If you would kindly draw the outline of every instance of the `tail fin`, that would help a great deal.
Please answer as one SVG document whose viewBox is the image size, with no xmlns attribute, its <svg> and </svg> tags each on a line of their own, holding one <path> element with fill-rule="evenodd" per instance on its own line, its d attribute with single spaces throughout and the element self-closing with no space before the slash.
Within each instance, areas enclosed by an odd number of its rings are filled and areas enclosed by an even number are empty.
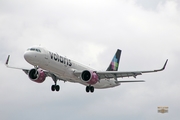
<svg viewBox="0 0 180 120">
<path fill-rule="evenodd" d="M 106 71 L 117 71 L 118 70 L 120 58 L 121 54 L 121 50 L 118 49 L 111 62 L 109 66 Z"/>
</svg>

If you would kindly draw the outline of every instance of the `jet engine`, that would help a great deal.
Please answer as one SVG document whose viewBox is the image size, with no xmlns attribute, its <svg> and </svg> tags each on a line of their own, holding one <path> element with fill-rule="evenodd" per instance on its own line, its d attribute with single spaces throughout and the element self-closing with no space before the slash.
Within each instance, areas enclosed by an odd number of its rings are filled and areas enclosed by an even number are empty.
<svg viewBox="0 0 180 120">
<path fill-rule="evenodd" d="M 81 75 L 81 79 L 87 83 L 91 85 L 96 84 L 98 82 L 99 78 L 96 72 L 92 71 L 84 70 Z"/>
<path fill-rule="evenodd" d="M 46 78 L 46 76 L 43 70 L 41 69 L 36 69 L 34 68 L 30 70 L 28 74 L 28 75 L 30 79 L 31 80 L 35 82 L 40 83 L 44 82 L 44 81 Z"/>
</svg>

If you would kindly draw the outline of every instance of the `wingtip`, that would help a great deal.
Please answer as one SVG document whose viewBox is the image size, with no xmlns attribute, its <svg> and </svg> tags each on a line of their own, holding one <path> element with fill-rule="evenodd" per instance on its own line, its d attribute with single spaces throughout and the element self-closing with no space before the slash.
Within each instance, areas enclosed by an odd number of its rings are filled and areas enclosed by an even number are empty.
<svg viewBox="0 0 180 120">
<path fill-rule="evenodd" d="M 8 55 L 5 65 L 8 66 L 10 55 Z"/>
<path fill-rule="evenodd" d="M 166 67 L 168 60 L 169 59 L 167 59 L 164 65 L 162 70 L 164 70 Z"/>
<path fill-rule="evenodd" d="M 118 49 L 116 50 L 121 52 L 123 50 L 120 49 Z"/>
<path fill-rule="evenodd" d="M 168 62 L 168 59 L 166 59 L 166 62 Z"/>
<path fill-rule="evenodd" d="M 167 58 L 162 68 L 157 70 L 154 70 L 155 72 L 162 71 L 165 69 L 168 61 L 168 60 Z"/>
</svg>

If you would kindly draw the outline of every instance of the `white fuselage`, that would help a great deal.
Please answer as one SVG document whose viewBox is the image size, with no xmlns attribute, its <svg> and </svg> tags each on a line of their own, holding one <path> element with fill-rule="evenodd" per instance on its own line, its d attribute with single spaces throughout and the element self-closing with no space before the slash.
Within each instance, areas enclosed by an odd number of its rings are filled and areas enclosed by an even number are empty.
<svg viewBox="0 0 180 120">
<path fill-rule="evenodd" d="M 34 50 L 28 50 L 24 53 L 24 57 L 26 61 L 34 66 L 38 66 L 38 67 L 43 69 L 49 72 L 54 74 L 54 75 L 58 76 L 58 78 L 64 81 L 66 81 L 78 83 L 88 86 L 89 84 L 82 80 L 80 76 L 79 77 L 75 76 L 73 72 L 76 71 L 93 70 L 94 72 L 94 69 L 90 68 L 79 63 L 69 59 L 65 57 L 63 57 L 55 53 L 49 51 L 41 47 L 37 47 L 37 46 L 33 48 L 38 48 Z M 100 81 L 93 85 L 95 88 L 100 88 L 98 89 L 114 87 L 119 85 L 121 84 L 116 83 L 114 79 L 101 79 Z M 39 50 L 41 51 L 37 51 L 37 49 Z"/>
</svg>

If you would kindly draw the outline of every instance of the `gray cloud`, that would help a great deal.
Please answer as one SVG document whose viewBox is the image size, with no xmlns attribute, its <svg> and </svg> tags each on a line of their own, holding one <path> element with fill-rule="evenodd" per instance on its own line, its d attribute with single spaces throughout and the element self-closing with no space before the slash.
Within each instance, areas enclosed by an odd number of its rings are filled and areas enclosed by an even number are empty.
<svg viewBox="0 0 180 120">
<path fill-rule="evenodd" d="M 145 9 L 148 10 L 152 10 L 156 11 L 159 5 L 166 5 L 167 2 L 176 2 L 176 5 L 179 6 L 180 6 L 180 2 L 177 0 L 150 0 L 152 1 L 146 0 L 135 0 L 136 3 L 141 6 Z"/>
<path fill-rule="evenodd" d="M 143 7 L 147 9 L 156 10 L 157 6 L 160 4 L 164 4 L 169 0 L 150 0 L 152 1 L 144 0 L 136 0 L 136 3 L 143 6 Z"/>
</svg>

